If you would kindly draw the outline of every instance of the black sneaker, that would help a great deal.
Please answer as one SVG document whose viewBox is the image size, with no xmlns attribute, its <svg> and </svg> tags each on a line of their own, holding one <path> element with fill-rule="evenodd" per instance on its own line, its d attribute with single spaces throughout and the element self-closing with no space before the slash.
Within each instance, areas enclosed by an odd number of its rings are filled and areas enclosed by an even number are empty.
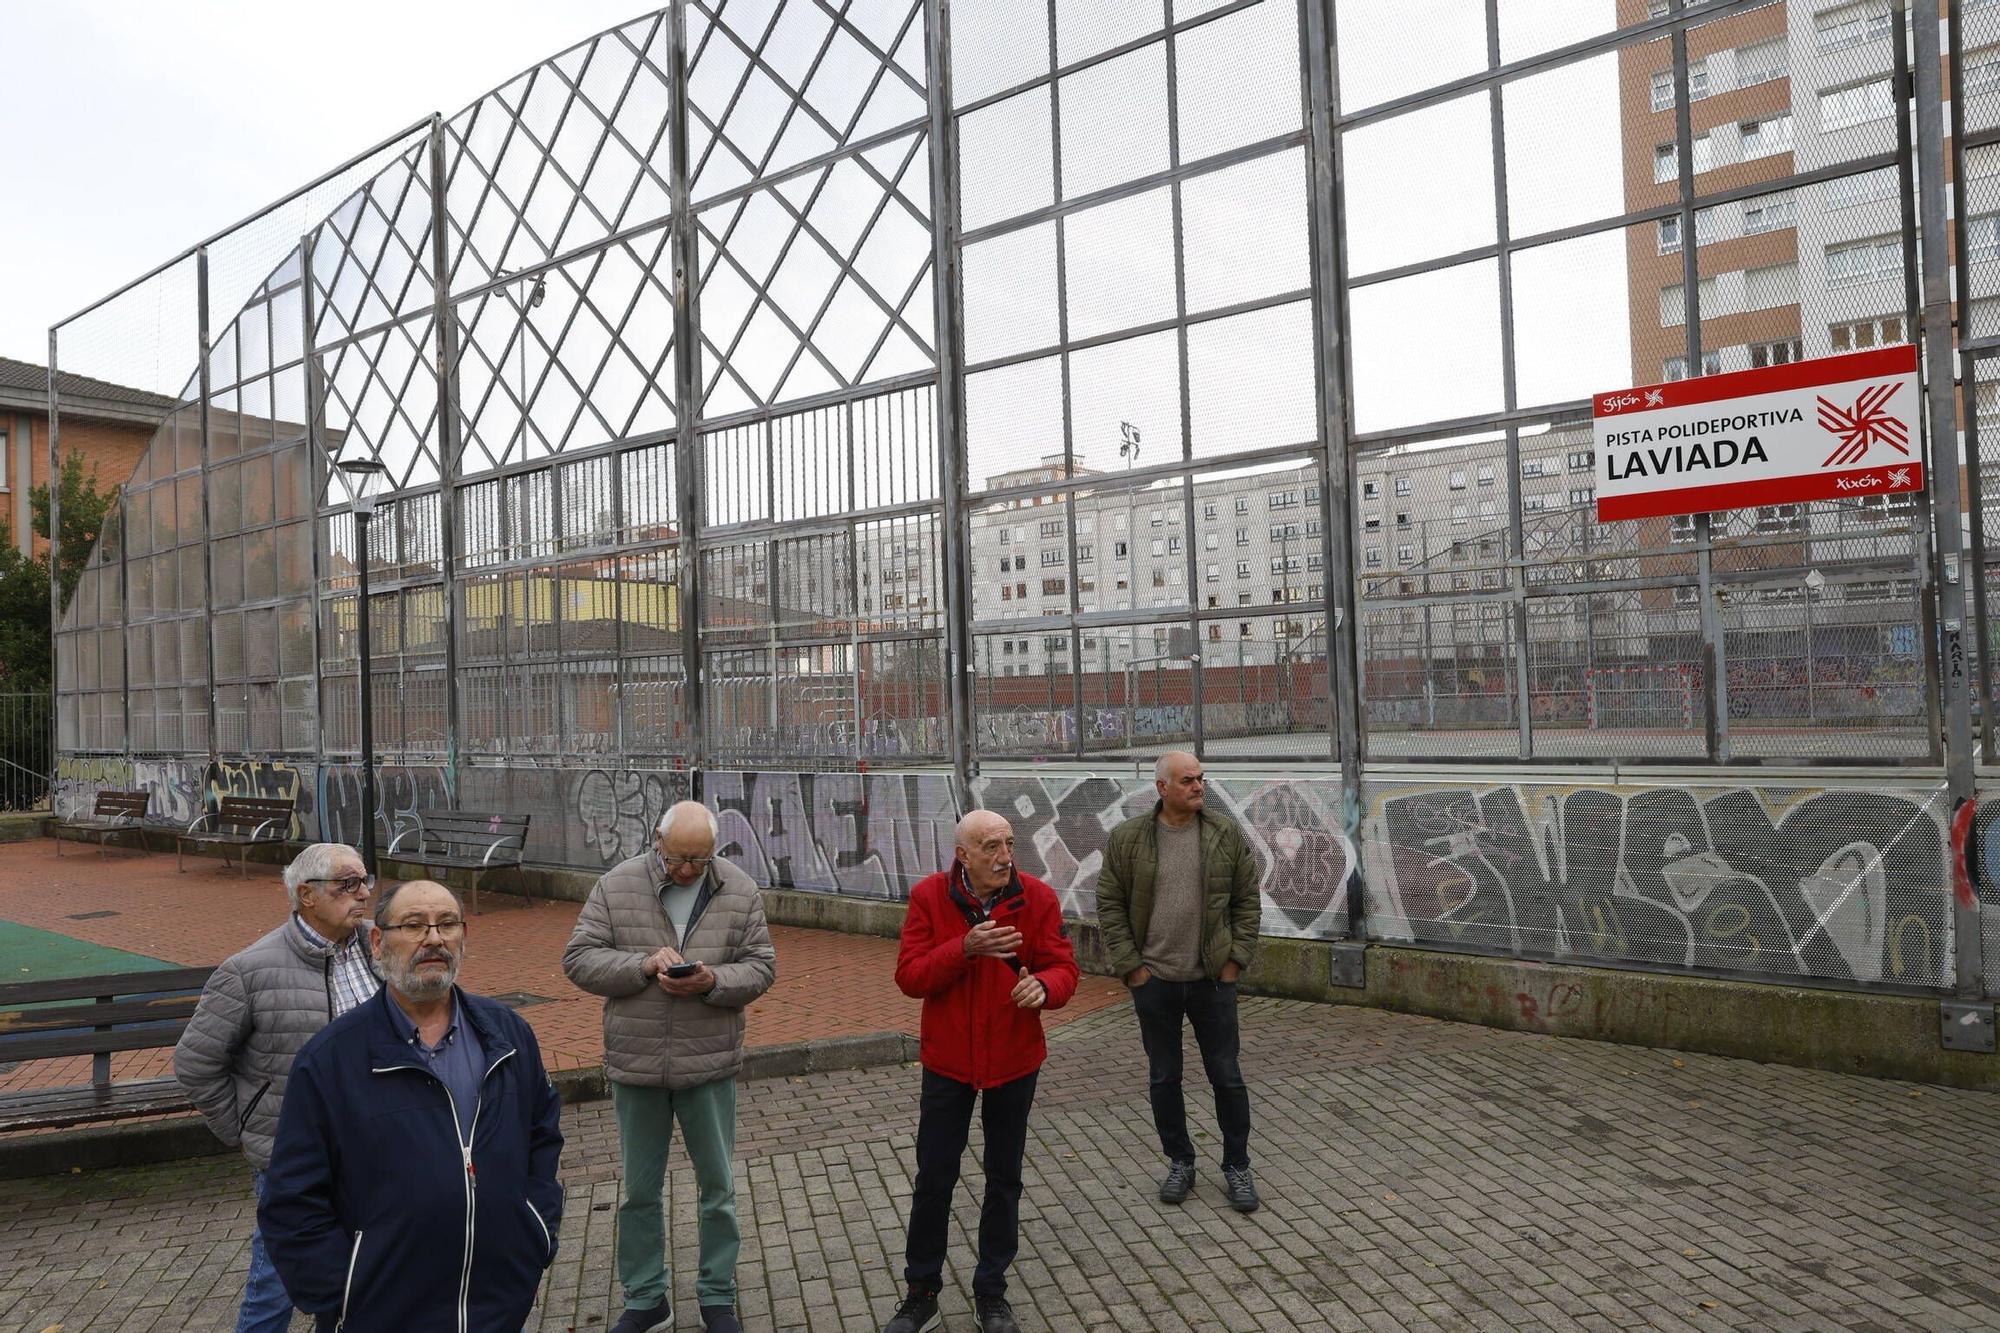
<svg viewBox="0 0 2000 1333">
<path fill-rule="evenodd" d="M 1243 1213 L 1255 1212 L 1260 1206 L 1260 1200 L 1255 1187 L 1251 1168 L 1247 1165 L 1223 1168 L 1226 1185 L 1226 1195 L 1231 1208 Z"/>
<path fill-rule="evenodd" d="M 741 1326 L 732 1303 L 720 1305 L 704 1305 L 699 1308 L 705 1333 L 741 1333 Z"/>
<path fill-rule="evenodd" d="M 1168 1172 L 1159 1185 L 1158 1196 L 1163 1203 L 1180 1204 L 1187 1198 L 1195 1182 L 1196 1176 L 1195 1164 L 1191 1161 L 1183 1162 L 1170 1162 Z"/>
<path fill-rule="evenodd" d="M 1004 1297 L 975 1297 L 975 1311 L 980 1333 L 1020 1333 L 1020 1328 L 1008 1302 Z"/>
<path fill-rule="evenodd" d="M 882 1333 L 926 1333 L 939 1327 L 941 1319 L 936 1292 L 911 1286 L 907 1296 L 884 1329 Z"/>
<path fill-rule="evenodd" d="M 670 1328 L 674 1319 L 670 1300 L 664 1300 L 657 1305 L 648 1309 L 627 1308 L 621 1318 L 612 1328 L 610 1333 L 652 1333 Z"/>
</svg>

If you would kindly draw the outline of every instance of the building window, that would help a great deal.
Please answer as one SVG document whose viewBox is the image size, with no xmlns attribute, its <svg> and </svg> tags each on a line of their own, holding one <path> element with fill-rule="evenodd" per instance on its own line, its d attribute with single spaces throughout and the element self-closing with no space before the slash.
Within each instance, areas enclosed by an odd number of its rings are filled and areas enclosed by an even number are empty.
<svg viewBox="0 0 2000 1333">
<path fill-rule="evenodd" d="M 1204 549 L 1212 551 L 1219 548 L 1219 534 L 1213 532 L 1209 532 L 1204 535 L 1203 545 Z"/>
<path fill-rule="evenodd" d="M 1378 569 L 1383 566 L 1383 552 L 1380 546 L 1371 546 L 1365 549 L 1365 564 L 1367 568 Z"/>
<path fill-rule="evenodd" d="M 1450 490 L 1464 490 L 1467 485 L 1467 474 L 1462 470 L 1452 470 L 1449 474 L 1448 484 Z"/>
<path fill-rule="evenodd" d="M 1795 260 L 1783 263 L 1744 271 L 1745 300 L 1744 309 L 1749 310 L 1766 310 L 1799 304 L 1800 299 L 1797 266 Z M 1704 293 L 1703 298 L 1706 303 L 1708 294 Z"/>
<path fill-rule="evenodd" d="M 1897 277 L 1901 274 L 1903 253 L 1900 236 L 1882 236 L 1827 248 L 1825 252 L 1826 282 L 1829 288 L 1852 286 Z"/>
<path fill-rule="evenodd" d="M 1663 184 L 1676 180 L 1678 175 L 1677 143 L 1669 143 L 1655 146 L 1653 175 L 1655 184 Z M 1709 170 L 1714 166 L 1710 136 L 1705 133 L 1692 139 L 1693 155 L 1693 171 L 1696 175 Z"/>
<path fill-rule="evenodd" d="M 1651 77 L 1652 111 L 1663 111 L 1675 105 L 1674 72 L 1671 68 L 1655 71 Z M 1710 81 L 1705 59 L 1694 59 L 1688 63 L 1688 80 L 1690 101 L 1698 101 L 1710 96 Z"/>
<path fill-rule="evenodd" d="M 1746 161 L 1791 151 L 1793 146 L 1792 117 L 1788 111 L 1779 115 L 1755 121 L 1739 123 L 1741 139 L 1741 158 Z"/>
<path fill-rule="evenodd" d="M 1571 471 L 1584 471 L 1591 470 L 1595 464 L 1592 450 L 1571 451 L 1567 457 L 1567 462 Z"/>
<path fill-rule="evenodd" d="M 1661 254 L 1679 253 L 1682 245 L 1681 228 L 1681 216 L 1676 214 L 1658 221 L 1658 249 Z M 1695 230 L 1698 244 L 1706 245 L 1714 242 L 1716 231 L 1716 210 L 1713 206 L 1695 210 Z"/>
<path fill-rule="evenodd" d="M 1041 566 L 1045 568 L 1059 566 L 1064 563 L 1064 552 L 1060 549 L 1050 549 L 1041 551 L 1040 558 Z"/>
<path fill-rule="evenodd" d="M 1249 513 L 1249 502 L 1247 497 L 1240 496 L 1235 498 L 1234 507 L 1234 512 L 1239 515 L 1243 515 Z"/>
<path fill-rule="evenodd" d="M 1594 488 L 1590 487 L 1571 488 L 1568 493 L 1569 502 L 1570 506 L 1585 506 L 1594 502 Z"/>
<path fill-rule="evenodd" d="M 1497 518 L 1497 502 L 1492 500 L 1481 500 L 1479 504 L 1478 513 L 1481 520 L 1493 520 Z"/>
<path fill-rule="evenodd" d="M 1396 546 L 1396 557 L 1399 564 L 1406 565 L 1413 563 L 1413 546 L 1406 544 Z"/>
<path fill-rule="evenodd" d="M 1375 499 L 1380 497 L 1380 480 L 1371 479 L 1362 481 L 1362 498 L 1367 499 Z"/>
<path fill-rule="evenodd" d="M 1162 526 L 1164 521 L 1162 511 L 1156 510 L 1149 512 L 1148 521 L 1149 527 L 1158 527 Z"/>
<path fill-rule="evenodd" d="M 1123 540 L 1118 540 L 1114 542 L 1114 558 L 1124 559 L 1128 553 L 1128 543 Z"/>
<path fill-rule="evenodd" d="M 1154 538 L 1151 542 L 1150 550 L 1153 557 L 1161 557 L 1164 553 L 1164 544 L 1162 539 Z"/>
<path fill-rule="evenodd" d="M 1745 88 L 1789 76 L 1789 58 L 1786 40 L 1780 37 L 1744 46 L 1736 52 L 1736 87 Z"/>
<path fill-rule="evenodd" d="M 1968 218 L 1965 230 L 1965 243 L 1969 261 L 1978 262 L 2000 259 L 2000 214 L 1987 214 Z"/>
<path fill-rule="evenodd" d="M 1827 10 L 1816 15 L 1815 22 L 1817 49 L 1823 53 L 1838 51 L 1888 36 L 1891 30 L 1890 0 L 1861 0 L 1861 2 Z"/>
<path fill-rule="evenodd" d="M 1659 297 L 1661 328 L 1678 327 L 1686 321 L 1687 313 L 1682 284 L 1674 284 L 1662 288 Z M 1715 314 L 1716 280 L 1711 277 L 1699 280 L 1698 295 L 1702 309 Z"/>
<path fill-rule="evenodd" d="M 1529 459 L 1522 462 L 1522 474 L 1524 478 L 1536 478 L 1545 475 L 1545 464 L 1543 459 Z"/>
<path fill-rule="evenodd" d="M 1825 182 L 1822 187 L 1824 205 L 1829 209 L 1839 209 L 1891 198 L 1896 194 L 1899 184 L 1895 167 L 1884 167 L 1861 175 L 1845 177 Z"/>
<path fill-rule="evenodd" d="M 1675 382 L 1688 378 L 1687 361 L 1685 357 L 1670 357 L 1663 362 L 1662 377 L 1664 382 Z M 1702 374 L 1711 375 L 1720 373 L 1721 368 L 1719 351 L 1706 351 L 1701 355 Z"/>
<path fill-rule="evenodd" d="M 1759 534 L 1768 534 L 1798 531 L 1803 529 L 1803 506 L 1798 504 L 1779 505 L 1759 507 L 1755 512 L 1755 528 Z"/>
<path fill-rule="evenodd" d="M 1477 470 L 1477 485 L 1482 488 L 1494 486 L 1495 470 L 1491 465 L 1480 465 Z"/>
<path fill-rule="evenodd" d="M 1752 368 L 1761 368 L 1792 363 L 1803 359 L 1803 347 L 1800 338 L 1748 345 Z"/>
<path fill-rule="evenodd" d="M 2000 88 L 2000 47 L 1989 46 L 1965 53 L 1962 59 L 1962 76 L 1966 97 L 1989 94 Z"/>
<path fill-rule="evenodd" d="M 1094 544 L 1087 543 L 1079 545 L 1076 549 L 1078 563 L 1091 563 L 1094 559 Z"/>
<path fill-rule="evenodd" d="M 1064 535 L 1064 523 L 1060 520 L 1040 522 L 1039 533 L 1040 537 L 1046 539 L 1059 538 Z"/>
<path fill-rule="evenodd" d="M 1246 561 L 1237 561 L 1235 567 L 1235 577 L 1240 580 L 1249 578 L 1251 569 L 1250 562 Z"/>
<path fill-rule="evenodd" d="M 1067 581 L 1063 578 L 1047 578 L 1042 581 L 1042 596 L 1063 596 L 1067 590 Z"/>
<path fill-rule="evenodd" d="M 1004 545 L 1010 544 L 1010 531 L 1004 527 L 999 530 L 999 544 Z"/>
<path fill-rule="evenodd" d="M 1213 520 L 1217 518 L 1218 514 L 1218 506 L 1216 502 L 1211 501 L 1203 503 L 1203 518 L 1206 520 Z"/>
<path fill-rule="evenodd" d="M 1394 494 L 1399 497 L 1408 497 L 1412 492 L 1412 483 L 1410 478 L 1406 476 L 1399 476 L 1394 479 Z"/>
<path fill-rule="evenodd" d="M 1178 554 L 1182 552 L 1183 546 L 1182 538 L 1178 535 L 1170 535 L 1167 540 L 1168 554 Z"/>
<path fill-rule="evenodd" d="M 1823 132 L 1835 130 L 1891 116 L 1895 110 L 1890 78 L 1885 77 L 1864 83 L 1822 92 L 1819 97 L 1820 127 Z"/>
<path fill-rule="evenodd" d="M 1468 508 L 1464 503 L 1451 505 L 1451 522 L 1453 526 L 1463 526 L 1469 521 Z"/>
<path fill-rule="evenodd" d="M 1250 541 L 1249 529 L 1246 527 L 1237 527 L 1235 535 L 1235 545 L 1240 547 L 1249 545 Z"/>
<path fill-rule="evenodd" d="M 1867 319 L 1829 326 L 1831 350 L 1836 353 L 1862 350 L 1873 347 L 1905 342 L 1904 319 L 1902 315 L 1889 315 L 1874 319 Z"/>
<path fill-rule="evenodd" d="M 1216 582 L 1220 580 L 1220 565 L 1211 563 L 1206 565 L 1205 570 L 1205 581 L 1210 582 Z"/>
<path fill-rule="evenodd" d="M 1522 506 L 1525 513 L 1535 513 L 1543 511 L 1547 505 L 1547 496 L 1540 494 L 1523 495 Z"/>
<path fill-rule="evenodd" d="M 1398 511 L 1395 516 L 1395 526 L 1399 529 L 1408 530 L 1412 525 L 1412 517 L 1409 511 Z"/>
<path fill-rule="evenodd" d="M 1745 204 L 1743 216 L 1743 232 L 1745 236 L 1765 233 L 1796 226 L 1796 201 L 1793 194 L 1787 192 L 1780 195 L 1768 196 L 1758 201 Z"/>
</svg>

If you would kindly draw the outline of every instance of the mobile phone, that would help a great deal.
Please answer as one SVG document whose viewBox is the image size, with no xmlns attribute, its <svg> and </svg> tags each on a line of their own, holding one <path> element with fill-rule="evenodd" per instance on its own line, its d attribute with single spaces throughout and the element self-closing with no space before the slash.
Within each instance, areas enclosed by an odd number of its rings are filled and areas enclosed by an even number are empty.
<svg viewBox="0 0 2000 1333">
<path fill-rule="evenodd" d="M 686 961 L 666 967 L 664 975 L 673 978 L 682 978 L 694 975 L 699 969 L 699 963 Z"/>
</svg>

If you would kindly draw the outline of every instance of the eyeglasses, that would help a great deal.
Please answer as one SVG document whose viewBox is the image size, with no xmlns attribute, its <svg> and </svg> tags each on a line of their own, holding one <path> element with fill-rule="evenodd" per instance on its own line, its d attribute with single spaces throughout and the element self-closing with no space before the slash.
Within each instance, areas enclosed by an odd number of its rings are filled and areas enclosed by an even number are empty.
<svg viewBox="0 0 2000 1333">
<path fill-rule="evenodd" d="M 377 881 L 376 876 L 370 874 L 337 878 L 314 878 L 306 882 L 332 885 L 332 896 L 359 897 L 373 890 Z"/>
<path fill-rule="evenodd" d="M 466 924 L 462 919 L 451 918 L 434 922 L 411 921 L 380 926 L 385 933 L 398 933 L 413 943 L 422 941 L 434 929 L 444 941 L 453 941 L 463 936 Z"/>
<path fill-rule="evenodd" d="M 715 858 L 711 856 L 678 856 L 662 853 L 662 861 L 669 870 L 684 866 L 706 870 L 710 866 Z"/>
</svg>

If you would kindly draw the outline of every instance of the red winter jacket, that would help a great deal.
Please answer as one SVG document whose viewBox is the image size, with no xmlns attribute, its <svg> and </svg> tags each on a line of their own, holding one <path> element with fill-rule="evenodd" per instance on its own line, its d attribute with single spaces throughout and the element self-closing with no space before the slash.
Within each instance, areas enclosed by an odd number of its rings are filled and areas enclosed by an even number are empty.
<svg viewBox="0 0 2000 1333">
<path fill-rule="evenodd" d="M 895 980 L 903 993 L 923 1000 L 920 1063 L 937 1074 L 984 1089 L 1011 1082 L 1039 1069 L 1047 1055 L 1039 1010 L 1018 1008 L 1009 998 L 1019 975 L 998 957 L 967 957 L 961 941 L 974 923 L 950 890 L 955 880 L 974 914 L 979 912 L 975 899 L 965 892 L 957 865 L 921 880 L 912 891 L 902 932 Z M 1014 881 L 995 898 L 987 913 L 1020 931 L 1024 939 L 1017 958 L 1047 989 L 1046 1009 L 1058 1009 L 1072 999 L 1080 976 L 1055 892 L 1043 881 L 1016 873 Z"/>
</svg>

